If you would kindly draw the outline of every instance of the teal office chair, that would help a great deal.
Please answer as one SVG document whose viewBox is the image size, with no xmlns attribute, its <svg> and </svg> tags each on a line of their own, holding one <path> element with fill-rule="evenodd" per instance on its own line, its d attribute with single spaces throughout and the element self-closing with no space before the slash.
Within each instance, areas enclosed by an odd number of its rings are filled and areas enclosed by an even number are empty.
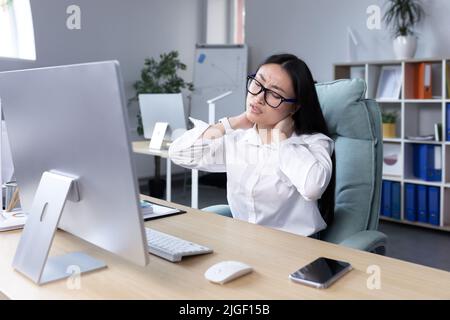
<svg viewBox="0 0 450 320">
<path fill-rule="evenodd" d="M 377 231 L 378 225 L 381 197 L 382 163 L 382 155 L 383 149 L 381 127 L 381 117 L 378 105 L 374 100 L 364 99 L 366 88 L 365 82 L 361 79 L 348 79 L 317 84 L 316 87 L 320 103 L 331 135 L 335 142 L 336 167 L 335 212 L 334 222 L 321 232 L 321 240 L 380 254 L 385 254 L 387 239 L 386 235 Z M 215 205 L 201 210 L 208 211 L 231 217 L 231 212 L 228 205 Z"/>
</svg>

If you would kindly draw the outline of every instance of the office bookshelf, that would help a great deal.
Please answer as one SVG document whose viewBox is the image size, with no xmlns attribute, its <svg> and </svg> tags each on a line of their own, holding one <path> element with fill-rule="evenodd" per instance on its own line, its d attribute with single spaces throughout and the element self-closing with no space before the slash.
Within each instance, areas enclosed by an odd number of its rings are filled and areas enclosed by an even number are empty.
<svg viewBox="0 0 450 320">
<path fill-rule="evenodd" d="M 448 74 L 450 69 L 450 58 L 432 58 L 428 59 L 393 60 L 377 61 L 365 61 L 333 64 L 335 79 L 363 78 L 367 84 L 366 97 L 377 101 L 382 111 L 397 111 L 396 134 L 394 138 L 383 138 L 384 149 L 388 146 L 400 148 L 400 170 L 396 175 L 383 173 L 383 180 L 400 182 L 400 218 L 397 219 L 380 215 L 380 219 L 404 224 L 450 232 L 450 141 L 446 141 L 446 106 L 450 101 L 449 93 L 447 89 L 449 78 Z M 405 212 L 405 186 L 408 183 L 419 185 L 440 187 L 439 217 L 439 225 L 407 220 Z M 412 151 L 414 143 L 420 143 L 440 146 L 441 152 L 440 156 L 442 167 L 442 181 L 424 181 L 413 176 Z M 377 90 L 381 69 L 385 67 L 395 66 L 401 70 L 401 87 L 398 99 L 377 99 Z M 421 63 L 431 63 L 432 99 L 415 99 L 411 81 L 413 67 Z M 407 139 L 407 137 L 423 135 L 434 133 L 434 123 L 442 123 L 441 141 L 420 141 Z"/>
</svg>

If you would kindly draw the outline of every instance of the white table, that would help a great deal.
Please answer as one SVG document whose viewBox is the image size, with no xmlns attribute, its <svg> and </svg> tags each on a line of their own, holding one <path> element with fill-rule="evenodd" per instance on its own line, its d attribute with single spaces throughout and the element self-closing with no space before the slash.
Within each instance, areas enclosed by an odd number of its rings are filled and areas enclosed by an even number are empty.
<svg viewBox="0 0 450 320">
<path fill-rule="evenodd" d="M 166 200 L 171 202 L 171 162 L 169 158 L 167 149 L 157 150 L 153 150 L 149 149 L 149 140 L 145 140 L 141 141 L 136 141 L 132 142 L 133 152 L 143 154 L 164 158 L 166 159 Z M 191 202 L 191 207 L 197 209 L 198 207 L 198 170 L 194 169 L 191 170 L 192 176 Z"/>
</svg>

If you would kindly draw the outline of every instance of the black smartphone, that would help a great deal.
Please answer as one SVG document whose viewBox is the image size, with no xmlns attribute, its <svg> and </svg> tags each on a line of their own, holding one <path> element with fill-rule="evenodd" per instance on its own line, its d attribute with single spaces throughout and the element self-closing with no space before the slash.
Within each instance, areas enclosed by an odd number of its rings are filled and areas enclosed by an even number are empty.
<svg viewBox="0 0 450 320">
<path fill-rule="evenodd" d="M 319 257 L 319 258 L 289 275 L 289 278 L 294 281 L 310 286 L 317 288 L 327 288 L 338 279 L 353 268 L 351 266 L 349 263 L 323 257 Z"/>
</svg>

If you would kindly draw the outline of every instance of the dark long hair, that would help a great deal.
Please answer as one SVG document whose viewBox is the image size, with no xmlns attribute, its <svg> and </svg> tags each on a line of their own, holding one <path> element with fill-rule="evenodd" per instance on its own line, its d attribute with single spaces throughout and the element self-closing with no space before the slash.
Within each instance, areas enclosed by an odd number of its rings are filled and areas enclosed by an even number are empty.
<svg viewBox="0 0 450 320">
<path fill-rule="evenodd" d="M 278 64 L 288 73 L 292 81 L 297 103 L 300 107 L 292 116 L 294 121 L 295 131 L 298 135 L 307 134 L 321 133 L 331 137 L 323 115 L 318 98 L 313 77 L 306 63 L 294 55 L 290 54 L 278 54 L 270 56 L 260 66 L 267 64 Z M 322 196 L 318 201 L 318 207 L 324 220 L 329 227 L 334 218 L 335 192 L 335 155 L 334 151 L 331 157 L 332 163 L 332 174 L 331 179 L 325 191 Z"/>
</svg>

